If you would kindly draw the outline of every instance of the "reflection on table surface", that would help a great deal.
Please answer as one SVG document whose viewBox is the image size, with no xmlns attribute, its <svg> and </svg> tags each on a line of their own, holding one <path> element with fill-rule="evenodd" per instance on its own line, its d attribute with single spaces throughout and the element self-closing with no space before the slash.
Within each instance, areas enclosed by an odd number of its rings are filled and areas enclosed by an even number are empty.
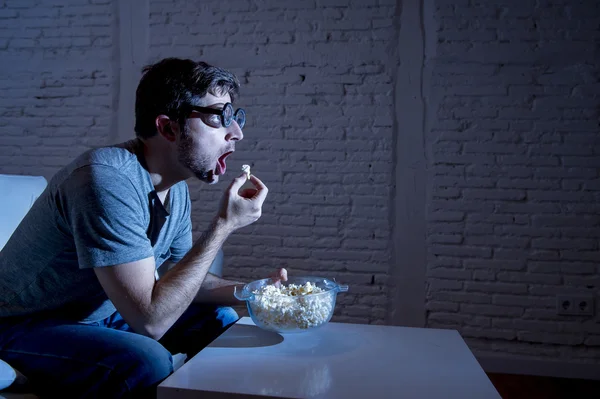
<svg viewBox="0 0 600 399">
<path fill-rule="evenodd" d="M 208 346 L 214 348 L 239 348 L 262 347 L 270 346 L 279 344 L 284 340 L 283 336 L 275 332 L 265 330 L 253 325 L 236 325 L 235 327 L 229 330 L 211 344 Z"/>
</svg>

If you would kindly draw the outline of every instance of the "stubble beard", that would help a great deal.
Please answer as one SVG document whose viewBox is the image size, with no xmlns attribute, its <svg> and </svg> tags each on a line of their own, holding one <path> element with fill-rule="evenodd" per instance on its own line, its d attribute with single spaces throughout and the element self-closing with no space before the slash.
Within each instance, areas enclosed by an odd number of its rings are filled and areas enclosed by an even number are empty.
<svg viewBox="0 0 600 399">
<path fill-rule="evenodd" d="M 219 181 L 210 167 L 210 160 L 205 157 L 199 158 L 194 152 L 193 140 L 190 134 L 188 134 L 187 128 L 184 128 L 181 135 L 181 140 L 178 146 L 178 160 L 184 168 L 188 170 L 198 179 L 209 184 L 213 184 Z"/>
</svg>

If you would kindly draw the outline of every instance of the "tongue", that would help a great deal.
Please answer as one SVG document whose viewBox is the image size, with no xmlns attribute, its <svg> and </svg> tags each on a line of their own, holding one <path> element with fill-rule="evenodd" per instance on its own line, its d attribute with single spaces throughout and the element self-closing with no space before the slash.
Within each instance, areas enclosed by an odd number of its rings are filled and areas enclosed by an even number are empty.
<svg viewBox="0 0 600 399">
<path fill-rule="evenodd" d="M 223 175 L 225 173 L 226 169 L 226 167 L 225 156 L 223 156 L 219 158 L 217 163 L 216 168 L 215 174 L 219 175 Z"/>
</svg>

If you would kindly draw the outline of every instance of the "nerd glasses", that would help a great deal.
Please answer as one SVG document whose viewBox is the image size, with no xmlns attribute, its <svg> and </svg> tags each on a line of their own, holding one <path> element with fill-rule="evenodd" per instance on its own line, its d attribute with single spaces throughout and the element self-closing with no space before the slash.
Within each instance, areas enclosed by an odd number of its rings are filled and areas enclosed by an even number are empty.
<svg viewBox="0 0 600 399">
<path fill-rule="evenodd" d="M 244 126 L 246 121 L 246 114 L 244 109 L 240 108 L 234 111 L 233 105 L 230 103 L 226 103 L 222 109 L 218 109 L 209 107 L 191 106 L 190 109 L 206 115 L 207 114 L 211 116 L 207 118 L 202 118 L 204 122 L 213 127 L 218 128 L 222 126 L 225 127 L 229 127 L 234 119 L 239 126 L 241 130 Z"/>
</svg>

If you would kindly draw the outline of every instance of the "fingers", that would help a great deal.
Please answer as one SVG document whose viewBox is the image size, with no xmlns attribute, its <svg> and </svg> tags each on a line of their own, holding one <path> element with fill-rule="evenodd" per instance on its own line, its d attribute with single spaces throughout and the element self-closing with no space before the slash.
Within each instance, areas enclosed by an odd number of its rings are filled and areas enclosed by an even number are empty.
<svg viewBox="0 0 600 399">
<path fill-rule="evenodd" d="M 281 268 L 279 271 L 279 275 L 281 280 L 283 281 L 287 281 L 288 277 L 287 276 L 287 270 L 285 268 Z"/>
<path fill-rule="evenodd" d="M 238 194 L 242 197 L 248 199 L 252 199 L 257 193 L 259 191 L 253 188 L 245 188 L 247 189 L 242 189 Z"/>
<path fill-rule="evenodd" d="M 245 173 L 242 173 L 231 182 L 221 201 L 219 212 L 219 217 L 228 222 L 233 231 L 246 226 L 254 222 L 259 219 L 262 213 L 262 207 L 267 195 L 268 189 L 258 178 L 251 176 L 250 181 L 255 187 L 243 187 L 247 180 Z"/>
<path fill-rule="evenodd" d="M 254 184 L 257 189 L 257 194 L 256 192 L 255 198 L 261 201 L 262 202 L 265 200 L 268 193 L 268 189 L 261 180 L 256 177 L 253 175 L 250 176 L 250 181 Z"/>
<path fill-rule="evenodd" d="M 266 187 L 263 182 L 254 175 L 250 175 L 250 181 L 258 188 L 265 188 L 266 190 Z"/>
<path fill-rule="evenodd" d="M 246 175 L 247 174 L 243 173 L 242 174 L 235 178 L 231 183 L 229 187 L 230 192 L 237 193 L 239 190 L 246 181 Z"/>
<path fill-rule="evenodd" d="M 274 285 L 279 286 L 281 281 L 285 281 L 284 282 L 288 280 L 287 271 L 285 268 L 281 268 L 270 276 L 268 277 L 272 280 L 273 280 Z"/>
<path fill-rule="evenodd" d="M 255 196 L 262 201 L 267 197 L 268 189 L 262 181 L 253 175 L 250 176 L 250 180 L 254 185 L 257 189 L 245 189 L 240 192 L 241 188 L 247 180 L 245 173 L 243 173 L 232 181 L 229 187 L 231 192 L 239 192 L 239 195 L 245 198 L 251 198 Z"/>
</svg>

